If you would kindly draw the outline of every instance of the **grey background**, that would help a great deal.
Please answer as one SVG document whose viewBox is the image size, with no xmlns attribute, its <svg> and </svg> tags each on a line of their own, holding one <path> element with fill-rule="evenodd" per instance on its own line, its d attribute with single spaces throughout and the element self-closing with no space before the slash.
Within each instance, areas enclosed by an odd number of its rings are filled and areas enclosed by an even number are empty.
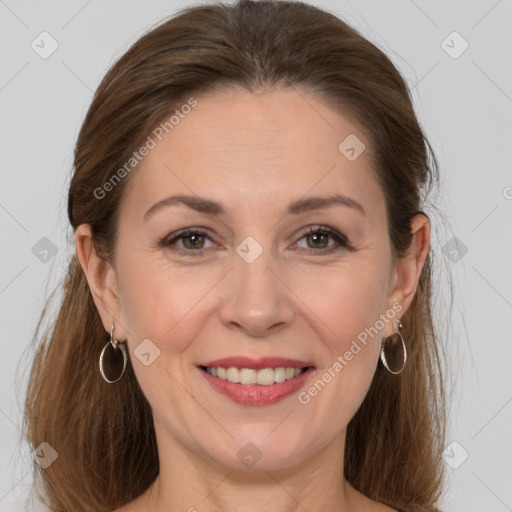
<svg viewBox="0 0 512 512">
<path fill-rule="evenodd" d="M 512 309 L 512 282 L 511 259 L 512 180 L 510 150 L 512 130 L 512 4 L 511 0 L 451 1 L 392 0 L 351 2 L 338 0 L 312 3 L 332 9 L 383 49 L 403 73 L 413 92 L 416 111 L 437 154 L 443 176 L 443 194 L 434 201 L 445 213 L 448 225 L 434 218 L 432 248 L 438 263 L 436 310 L 450 364 L 453 397 L 450 402 L 450 426 L 445 457 L 450 480 L 444 499 L 444 512 L 512 511 L 512 407 L 510 321 Z M 0 141 L 0 217 L 1 232 L 0 299 L 1 329 L 0 386 L 0 511 L 19 511 L 29 490 L 31 450 L 20 442 L 21 408 L 31 353 L 28 347 L 46 295 L 60 279 L 73 241 L 66 219 L 65 196 L 72 160 L 73 145 L 94 90 L 108 68 L 140 34 L 187 2 L 165 1 L 30 1 L 0 0 Z M 58 50 L 45 60 L 30 45 L 45 30 L 58 42 Z M 448 275 L 453 279 L 454 301 L 451 319 L 448 315 Z M 455 59 L 464 42 L 449 34 L 456 30 L 470 46 Z"/>
</svg>

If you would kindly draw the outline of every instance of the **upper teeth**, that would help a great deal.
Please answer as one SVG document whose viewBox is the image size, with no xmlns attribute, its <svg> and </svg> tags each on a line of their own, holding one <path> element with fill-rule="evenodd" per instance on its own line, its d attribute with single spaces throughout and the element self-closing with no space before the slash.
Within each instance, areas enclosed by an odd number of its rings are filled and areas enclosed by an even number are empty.
<svg viewBox="0 0 512 512">
<path fill-rule="evenodd" d="M 227 368 L 221 367 L 207 367 L 207 372 L 216 377 L 234 383 L 238 383 L 246 385 L 253 384 L 266 385 L 270 385 L 294 378 L 301 374 L 306 369 L 300 368 L 286 367 L 268 368 L 257 370 L 255 369 L 231 367 Z"/>
</svg>

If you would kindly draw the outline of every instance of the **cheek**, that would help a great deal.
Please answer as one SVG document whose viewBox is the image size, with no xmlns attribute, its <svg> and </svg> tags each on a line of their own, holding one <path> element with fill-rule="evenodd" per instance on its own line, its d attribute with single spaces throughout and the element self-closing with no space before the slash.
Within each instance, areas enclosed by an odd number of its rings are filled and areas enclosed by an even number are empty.
<svg viewBox="0 0 512 512">
<path fill-rule="evenodd" d="M 301 397 L 300 404 L 313 403 L 319 418 L 331 417 L 333 425 L 347 424 L 362 402 L 372 381 L 378 361 L 382 337 L 383 323 L 392 321 L 392 315 L 385 317 L 386 291 L 385 273 L 379 265 L 373 264 L 354 265 L 318 281 L 320 286 L 314 294 L 310 294 L 314 304 L 312 308 L 322 321 L 324 335 L 322 339 L 322 361 L 313 384 Z M 328 292 L 319 293 L 322 288 Z"/>
<path fill-rule="evenodd" d="M 181 367 L 183 360 L 181 356 L 194 341 L 204 326 L 202 319 L 204 305 L 208 303 L 208 292 L 215 284 L 214 277 L 202 274 L 200 280 L 192 267 L 176 269 L 170 268 L 168 262 L 151 261 L 147 254 L 132 252 L 129 258 L 119 262 L 123 314 L 129 334 L 128 342 L 132 365 L 141 388 L 147 399 L 154 409 L 154 413 L 161 418 L 162 411 L 166 411 L 170 400 L 176 400 L 175 405 L 179 402 L 179 406 L 174 409 L 174 421 L 170 423 L 166 421 L 167 428 L 174 430 L 177 425 L 186 425 L 197 414 L 195 402 L 180 399 L 183 395 L 183 371 Z M 139 346 L 150 352 L 150 362 L 147 366 L 137 356 Z M 146 344 L 148 339 L 158 348 Z"/>
<path fill-rule="evenodd" d="M 132 351 L 142 340 L 149 338 L 167 354 L 182 352 L 194 338 L 194 330 L 201 329 L 201 323 L 197 321 L 197 314 L 201 311 L 203 299 L 208 301 L 207 295 L 218 280 L 215 272 L 199 274 L 192 266 L 172 269 L 166 261 L 151 261 L 147 254 L 131 254 L 130 259 L 119 263 L 119 270 L 122 284 L 121 291 L 123 315 L 129 332 Z"/>
<path fill-rule="evenodd" d="M 302 288 L 300 292 L 301 296 L 306 297 L 307 304 L 320 320 L 319 324 L 323 325 L 322 330 L 325 334 L 324 341 L 331 350 L 341 353 L 350 348 L 351 341 L 357 339 L 364 340 L 364 333 L 376 324 L 384 310 L 386 303 L 387 284 L 385 272 L 380 265 L 368 258 L 360 257 L 358 262 L 349 262 L 330 272 L 320 271 L 308 278 L 308 284 Z M 378 331 L 382 327 L 379 322 Z M 372 332 L 376 338 L 374 328 Z M 314 281 L 315 286 L 311 286 Z"/>
<path fill-rule="evenodd" d="M 354 396 L 352 392 L 357 393 L 357 389 L 362 389 L 367 387 L 373 376 L 382 338 L 379 319 L 381 301 L 376 299 L 371 293 L 365 294 L 362 289 L 359 295 L 353 294 L 344 302 L 338 302 L 341 307 L 337 312 L 336 316 L 333 311 L 332 324 L 336 335 L 331 338 L 328 344 L 329 356 L 323 370 L 330 369 L 330 374 L 334 370 L 337 374 L 342 375 L 343 385 Z"/>
</svg>

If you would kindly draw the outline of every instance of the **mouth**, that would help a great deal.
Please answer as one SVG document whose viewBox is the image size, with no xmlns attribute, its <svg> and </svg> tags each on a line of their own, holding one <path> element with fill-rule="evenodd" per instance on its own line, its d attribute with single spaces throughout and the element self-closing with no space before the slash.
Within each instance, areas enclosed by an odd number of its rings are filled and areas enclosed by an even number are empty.
<svg viewBox="0 0 512 512">
<path fill-rule="evenodd" d="M 208 366 L 199 366 L 200 369 L 217 378 L 234 384 L 249 385 L 270 386 L 277 383 L 281 383 L 287 381 L 297 378 L 313 366 L 301 367 L 282 367 L 257 369 L 244 367 L 240 368 L 236 367 Z"/>
<path fill-rule="evenodd" d="M 314 372 L 316 367 L 310 362 L 279 358 L 265 358 L 256 360 L 242 357 L 211 361 L 197 366 L 210 385 L 221 394 L 240 404 L 247 405 L 269 405 L 281 400 L 299 390 Z"/>
</svg>

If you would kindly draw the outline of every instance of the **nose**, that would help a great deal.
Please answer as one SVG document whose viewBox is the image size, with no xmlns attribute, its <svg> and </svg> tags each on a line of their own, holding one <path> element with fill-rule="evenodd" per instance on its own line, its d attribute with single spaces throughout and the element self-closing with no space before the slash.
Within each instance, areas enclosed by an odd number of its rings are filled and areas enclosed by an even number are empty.
<svg viewBox="0 0 512 512">
<path fill-rule="evenodd" d="M 235 253 L 233 257 L 233 268 L 224 284 L 223 299 L 220 309 L 220 316 L 223 323 L 231 329 L 236 329 L 252 337 L 264 337 L 284 329 L 291 324 L 294 316 L 294 310 L 292 301 L 293 293 L 287 286 L 286 281 L 279 271 L 280 266 L 272 261 L 270 251 L 265 251 L 254 261 L 249 263 Z"/>
</svg>

